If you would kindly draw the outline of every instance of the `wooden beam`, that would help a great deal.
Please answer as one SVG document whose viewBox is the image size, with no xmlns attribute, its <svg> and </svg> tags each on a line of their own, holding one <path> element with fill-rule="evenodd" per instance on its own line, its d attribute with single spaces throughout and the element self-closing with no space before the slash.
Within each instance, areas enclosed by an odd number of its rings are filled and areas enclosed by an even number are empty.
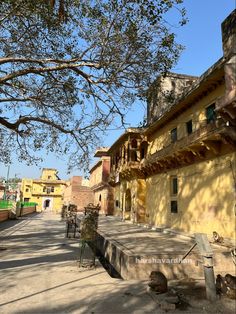
<svg viewBox="0 0 236 314">
<path fill-rule="evenodd" d="M 221 134 L 222 140 L 223 143 L 230 146 L 231 148 L 235 150 L 236 145 L 236 141 L 233 140 L 229 135 L 225 134 Z"/>
<path fill-rule="evenodd" d="M 215 155 L 218 155 L 220 152 L 221 146 L 221 142 L 219 141 L 207 140 L 205 140 L 202 142 L 203 144 L 207 149 L 208 150 L 212 151 Z"/>
</svg>

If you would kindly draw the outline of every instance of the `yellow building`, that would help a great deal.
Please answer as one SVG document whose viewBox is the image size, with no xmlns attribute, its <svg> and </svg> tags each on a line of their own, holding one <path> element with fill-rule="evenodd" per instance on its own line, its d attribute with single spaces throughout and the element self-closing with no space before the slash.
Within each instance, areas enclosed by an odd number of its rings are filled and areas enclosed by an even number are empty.
<svg viewBox="0 0 236 314">
<path fill-rule="evenodd" d="M 224 56 L 219 60 L 199 78 L 171 73 L 164 77 L 159 77 L 150 88 L 148 94 L 147 128 L 126 131 L 112 146 L 109 152 L 112 160 L 110 183 L 114 185 L 115 200 L 119 200 L 120 208 L 116 208 L 116 214 L 122 214 L 123 218 L 138 222 L 143 222 L 151 226 L 169 228 L 186 233 L 203 232 L 212 235 L 213 230 L 226 238 L 235 238 L 235 227 L 236 209 L 235 204 L 236 182 L 236 71 L 236 10 L 222 23 L 222 32 Z"/>
<path fill-rule="evenodd" d="M 49 168 L 44 168 L 40 179 L 33 179 L 23 178 L 21 187 L 22 199 L 25 202 L 33 202 L 37 203 L 37 210 L 39 211 L 49 209 L 55 212 L 60 212 L 62 206 L 63 200 L 63 196 L 65 181 L 59 179 L 57 175 L 57 170 Z"/>
<path fill-rule="evenodd" d="M 146 185 L 145 175 L 140 170 L 140 161 L 146 156 L 147 150 L 147 143 L 145 135 L 142 134 L 142 128 L 129 128 L 110 148 L 108 152 L 111 157 L 111 170 L 109 180 L 110 185 L 114 187 L 114 214 L 123 218 L 137 222 L 143 222 L 145 219 L 145 183 Z"/>
</svg>

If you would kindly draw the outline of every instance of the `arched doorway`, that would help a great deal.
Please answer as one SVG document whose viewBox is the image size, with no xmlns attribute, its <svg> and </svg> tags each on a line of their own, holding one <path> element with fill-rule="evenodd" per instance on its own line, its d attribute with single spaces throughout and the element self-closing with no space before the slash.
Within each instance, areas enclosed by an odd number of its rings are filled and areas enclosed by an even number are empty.
<svg viewBox="0 0 236 314">
<path fill-rule="evenodd" d="M 50 208 L 50 203 L 51 203 L 50 199 L 46 199 L 44 202 L 44 206 L 43 204 L 44 209 L 46 209 Z"/>
<path fill-rule="evenodd" d="M 131 193 L 130 189 L 127 189 L 125 195 L 125 210 L 124 217 L 126 220 L 130 220 L 131 216 Z"/>
<path fill-rule="evenodd" d="M 53 197 L 49 197 L 47 196 L 42 198 L 42 204 L 41 202 L 42 206 L 42 210 L 47 210 L 45 209 L 53 210 L 54 200 L 54 198 Z"/>
</svg>

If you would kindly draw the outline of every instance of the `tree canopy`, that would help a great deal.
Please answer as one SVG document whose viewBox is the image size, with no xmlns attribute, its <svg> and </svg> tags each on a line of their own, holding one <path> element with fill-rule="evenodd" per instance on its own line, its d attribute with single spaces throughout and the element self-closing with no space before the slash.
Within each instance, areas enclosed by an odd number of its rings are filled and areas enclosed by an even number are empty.
<svg viewBox="0 0 236 314">
<path fill-rule="evenodd" d="M 13 152 L 22 160 L 31 163 L 40 160 L 38 152 L 44 150 L 68 155 L 69 167 L 88 167 L 90 153 L 99 143 L 102 134 L 112 123 L 115 117 L 120 116 L 120 125 L 125 122 L 125 112 L 137 97 L 145 97 L 145 91 L 156 76 L 171 69 L 178 59 L 182 46 L 178 44 L 167 17 L 170 10 L 175 10 L 180 25 L 186 24 L 185 10 L 182 6 L 182 0 L 69 0 L 17 0 L 2 0 L 0 6 L 0 162 L 9 163 Z"/>
</svg>

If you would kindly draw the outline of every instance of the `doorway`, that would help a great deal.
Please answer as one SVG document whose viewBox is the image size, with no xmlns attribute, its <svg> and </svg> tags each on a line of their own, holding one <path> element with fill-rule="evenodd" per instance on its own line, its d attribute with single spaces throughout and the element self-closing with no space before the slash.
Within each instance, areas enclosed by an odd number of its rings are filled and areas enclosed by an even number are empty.
<svg viewBox="0 0 236 314">
<path fill-rule="evenodd" d="M 125 211 L 124 216 L 125 220 L 130 220 L 131 218 L 131 193 L 130 189 L 127 189 L 125 195 Z"/>
<path fill-rule="evenodd" d="M 48 199 L 44 201 L 44 208 L 46 209 L 50 207 L 50 200 Z"/>
</svg>

